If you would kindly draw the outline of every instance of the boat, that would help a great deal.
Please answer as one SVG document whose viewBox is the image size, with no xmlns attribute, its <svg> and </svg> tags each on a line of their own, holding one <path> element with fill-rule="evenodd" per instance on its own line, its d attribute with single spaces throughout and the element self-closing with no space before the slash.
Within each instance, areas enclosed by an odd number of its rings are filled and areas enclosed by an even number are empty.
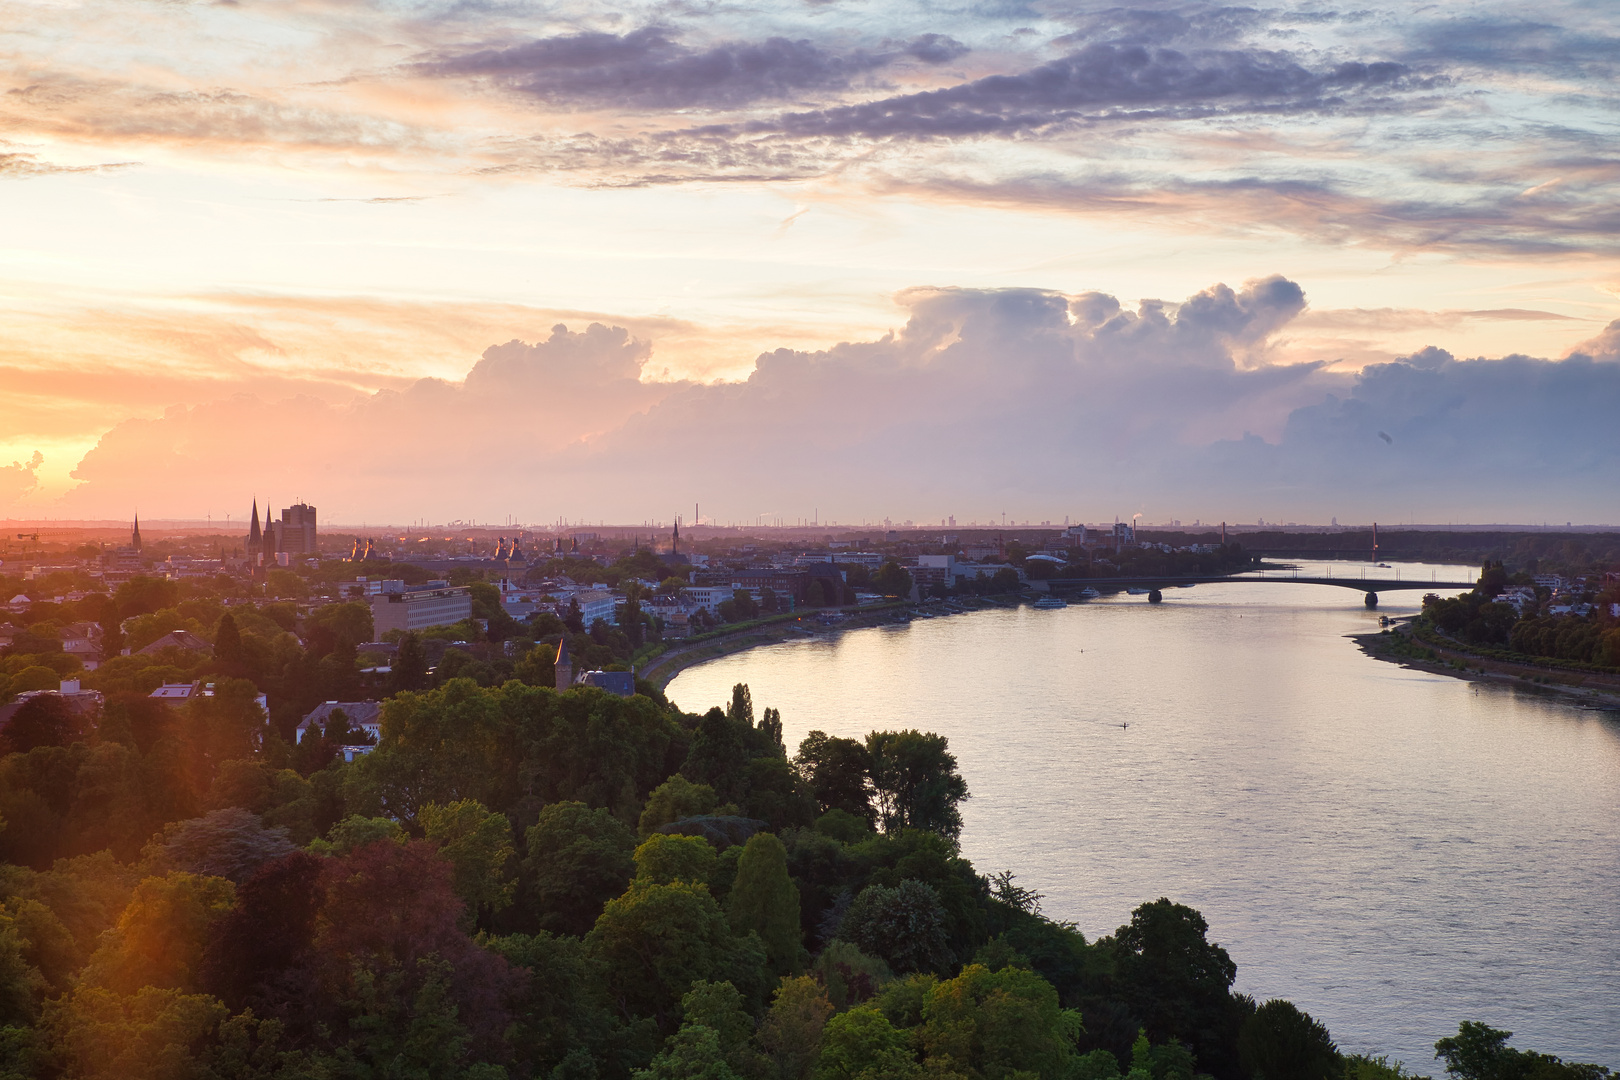
<svg viewBox="0 0 1620 1080">
<path fill-rule="evenodd" d="M 1034 608 L 1043 610 L 1064 608 L 1068 606 L 1066 601 L 1062 597 L 1046 596 L 1035 600 L 1033 606 Z"/>
<path fill-rule="evenodd" d="M 1087 587 L 1078 594 L 1084 599 L 1094 599 L 1099 598 L 1102 594 L 1094 588 Z"/>
<path fill-rule="evenodd" d="M 1145 595 L 1151 592 L 1152 590 L 1142 587 L 1129 587 L 1126 591 L 1128 595 Z"/>
</svg>

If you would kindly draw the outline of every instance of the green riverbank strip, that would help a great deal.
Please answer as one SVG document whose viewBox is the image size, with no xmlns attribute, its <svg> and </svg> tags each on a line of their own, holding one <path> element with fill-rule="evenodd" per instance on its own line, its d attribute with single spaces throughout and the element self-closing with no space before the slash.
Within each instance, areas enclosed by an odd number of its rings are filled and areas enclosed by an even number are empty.
<svg viewBox="0 0 1620 1080">
<path fill-rule="evenodd" d="M 1486 684 L 1544 691 L 1608 709 L 1620 708 L 1620 678 L 1604 673 L 1566 670 L 1533 660 L 1517 661 L 1480 655 L 1425 635 L 1421 636 L 1409 626 L 1349 635 L 1368 656 L 1415 670 Z"/>
</svg>

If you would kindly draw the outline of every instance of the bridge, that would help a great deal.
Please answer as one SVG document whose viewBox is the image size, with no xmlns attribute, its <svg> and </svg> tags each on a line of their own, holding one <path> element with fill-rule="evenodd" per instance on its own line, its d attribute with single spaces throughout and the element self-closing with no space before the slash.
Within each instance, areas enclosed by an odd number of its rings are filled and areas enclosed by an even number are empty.
<svg viewBox="0 0 1620 1080">
<path fill-rule="evenodd" d="M 1102 592 L 1115 592 L 1131 588 L 1149 589 L 1151 602 L 1162 589 L 1204 584 L 1259 583 L 1324 585 L 1362 591 L 1366 607 L 1376 607 L 1379 592 L 1419 590 L 1430 591 L 1455 590 L 1467 591 L 1475 588 L 1476 581 L 1450 581 L 1372 577 L 1321 576 L 1295 574 L 1291 576 L 1253 576 L 1213 575 L 1155 576 L 1099 578 L 1060 578 L 1046 579 L 1047 588 L 1053 592 L 1071 591 L 1090 587 Z"/>
</svg>

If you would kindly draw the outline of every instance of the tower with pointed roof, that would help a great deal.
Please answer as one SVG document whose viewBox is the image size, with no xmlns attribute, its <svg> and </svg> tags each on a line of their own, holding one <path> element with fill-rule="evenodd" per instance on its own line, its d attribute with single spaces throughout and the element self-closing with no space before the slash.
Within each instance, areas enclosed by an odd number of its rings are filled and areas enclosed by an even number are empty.
<svg viewBox="0 0 1620 1080">
<path fill-rule="evenodd" d="M 143 544 L 139 528 L 138 512 L 134 516 L 134 518 L 131 547 L 134 551 L 139 552 L 143 549 Z"/>
<path fill-rule="evenodd" d="M 554 676 L 554 686 L 559 691 L 567 689 L 573 684 L 573 666 L 565 634 L 559 641 L 555 663 Z"/>
<path fill-rule="evenodd" d="M 268 567 L 276 562 L 275 556 L 278 549 L 276 531 L 273 525 L 270 508 L 274 504 L 267 500 L 267 505 L 261 541 L 262 564 Z"/>
<path fill-rule="evenodd" d="M 672 554 L 679 554 L 679 541 L 680 537 L 679 530 L 679 517 L 677 516 L 674 523 L 672 537 Z"/>
</svg>

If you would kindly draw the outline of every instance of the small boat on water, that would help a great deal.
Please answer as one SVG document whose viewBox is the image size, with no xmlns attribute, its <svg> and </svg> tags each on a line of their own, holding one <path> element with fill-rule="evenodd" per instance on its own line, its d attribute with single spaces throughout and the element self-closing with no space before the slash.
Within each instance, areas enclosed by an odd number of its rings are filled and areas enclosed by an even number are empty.
<svg viewBox="0 0 1620 1080">
<path fill-rule="evenodd" d="M 1140 587 L 1129 587 L 1126 591 L 1128 595 L 1145 595 L 1152 591 L 1151 589 Z"/>
<path fill-rule="evenodd" d="M 1099 591 L 1092 587 L 1086 587 L 1079 594 L 1082 599 L 1094 599 L 1098 598 L 1102 595 Z"/>
<path fill-rule="evenodd" d="M 1050 596 L 1046 596 L 1035 600 L 1033 604 L 1034 608 L 1043 610 L 1064 608 L 1068 606 L 1067 601 L 1060 597 Z"/>
</svg>

